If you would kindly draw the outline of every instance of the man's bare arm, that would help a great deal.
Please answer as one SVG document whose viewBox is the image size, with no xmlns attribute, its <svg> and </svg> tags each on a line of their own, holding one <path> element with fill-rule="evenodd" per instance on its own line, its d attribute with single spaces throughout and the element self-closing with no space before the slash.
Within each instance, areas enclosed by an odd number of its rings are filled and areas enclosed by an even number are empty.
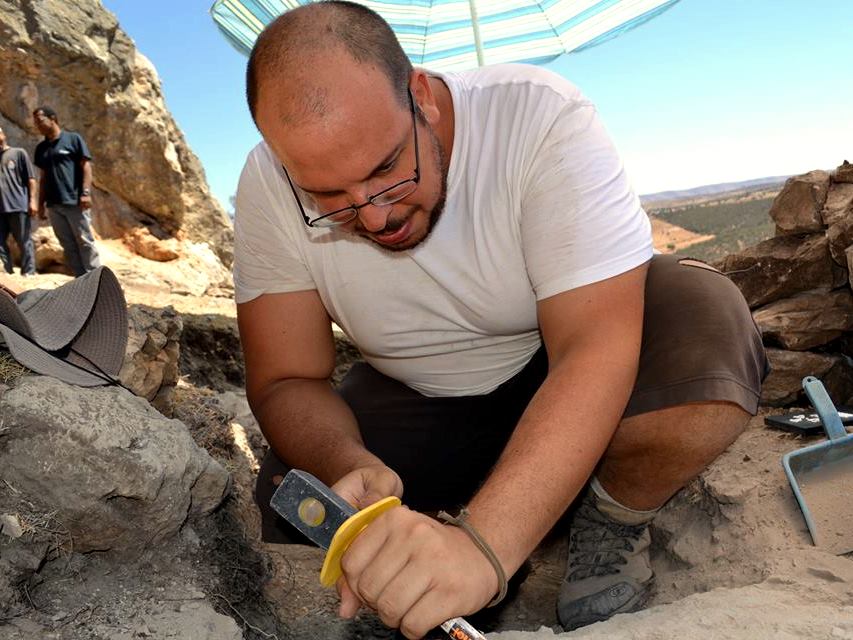
<svg viewBox="0 0 853 640">
<path fill-rule="evenodd" d="M 37 216 L 39 209 L 39 192 L 37 188 L 37 180 L 33 177 L 28 179 L 28 214 L 32 217 Z"/>
<path fill-rule="evenodd" d="M 529 404 L 492 474 L 470 504 L 471 521 L 491 543 L 510 574 L 516 570 L 549 530 L 585 484 L 604 452 L 617 427 L 635 381 L 641 341 L 645 274 L 648 266 L 644 265 L 625 274 L 545 299 L 539 303 L 539 321 L 549 358 L 549 374 Z"/>
<path fill-rule="evenodd" d="M 83 209 L 87 209 L 91 207 L 92 202 L 91 195 L 91 191 L 93 179 L 92 164 L 90 159 L 84 157 L 80 160 L 80 164 L 82 171 L 82 185 L 83 193 L 80 197 L 79 204 Z"/>
<path fill-rule="evenodd" d="M 264 434 L 277 456 L 288 465 L 307 470 L 331 485 L 353 470 L 378 466 L 385 468 L 379 459 L 365 449 L 355 417 L 345 402 L 332 390 L 329 381 L 335 362 L 335 351 L 330 320 L 316 290 L 289 293 L 267 294 L 238 306 L 238 319 L 247 372 L 247 396 Z"/>
</svg>

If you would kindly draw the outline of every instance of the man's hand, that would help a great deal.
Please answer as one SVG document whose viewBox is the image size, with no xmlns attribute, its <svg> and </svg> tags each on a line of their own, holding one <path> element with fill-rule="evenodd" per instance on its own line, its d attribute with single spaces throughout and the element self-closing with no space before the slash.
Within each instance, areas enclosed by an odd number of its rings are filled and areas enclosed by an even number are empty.
<svg viewBox="0 0 853 640">
<path fill-rule="evenodd" d="M 401 479 L 393 470 L 382 464 L 373 464 L 360 467 L 348 473 L 338 480 L 331 488 L 336 493 L 358 510 L 363 509 L 379 500 L 391 496 L 402 498 L 403 492 L 403 485 Z"/>
<path fill-rule="evenodd" d="M 39 207 L 38 203 L 34 201 L 30 201 L 28 205 L 28 215 L 32 218 L 38 217 L 39 212 Z"/>
<path fill-rule="evenodd" d="M 92 203 L 92 199 L 90 195 L 81 195 L 79 199 L 79 205 L 82 210 L 87 210 L 91 209 Z"/>
<path fill-rule="evenodd" d="M 384 513 L 359 534 L 342 558 L 343 576 L 337 584 L 341 599 L 339 614 L 343 617 L 353 617 L 362 604 L 374 609 L 387 626 L 400 629 L 408 639 L 422 638 L 429 630 L 450 618 L 476 612 L 488 603 L 498 590 L 498 579 L 490 562 L 462 529 L 441 524 L 427 516 L 399 506 Z"/>
</svg>

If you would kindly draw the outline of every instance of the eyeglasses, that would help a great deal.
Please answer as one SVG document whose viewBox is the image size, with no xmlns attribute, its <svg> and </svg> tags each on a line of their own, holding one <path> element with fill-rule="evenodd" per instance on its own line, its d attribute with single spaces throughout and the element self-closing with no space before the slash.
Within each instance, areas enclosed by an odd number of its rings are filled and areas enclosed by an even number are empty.
<svg viewBox="0 0 853 640">
<path fill-rule="evenodd" d="M 418 139 L 414 101 L 411 90 L 408 91 L 414 136 L 415 161 L 414 176 L 388 187 L 369 197 L 361 204 L 344 207 L 324 214 L 312 220 L 308 217 L 286 168 L 282 165 L 283 170 L 300 210 L 304 222 L 310 227 L 332 227 L 346 224 L 358 216 L 359 210 L 369 205 L 373 205 L 378 207 L 391 205 L 410 195 L 417 189 L 420 178 L 419 167 L 419 156 Z"/>
</svg>

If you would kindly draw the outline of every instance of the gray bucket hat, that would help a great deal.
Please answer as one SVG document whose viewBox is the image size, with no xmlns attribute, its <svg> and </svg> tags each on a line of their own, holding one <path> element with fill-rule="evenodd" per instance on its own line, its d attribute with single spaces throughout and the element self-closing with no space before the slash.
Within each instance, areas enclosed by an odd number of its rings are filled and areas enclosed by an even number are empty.
<svg viewBox="0 0 853 640">
<path fill-rule="evenodd" d="M 26 367 L 42 375 L 48 375 L 79 386 L 94 386 L 119 383 L 117 377 L 123 362 L 128 336 L 127 308 L 123 292 L 115 274 L 106 267 L 100 267 L 53 290 L 28 290 L 15 297 L 0 288 L 0 335 L 13 358 Z"/>
</svg>

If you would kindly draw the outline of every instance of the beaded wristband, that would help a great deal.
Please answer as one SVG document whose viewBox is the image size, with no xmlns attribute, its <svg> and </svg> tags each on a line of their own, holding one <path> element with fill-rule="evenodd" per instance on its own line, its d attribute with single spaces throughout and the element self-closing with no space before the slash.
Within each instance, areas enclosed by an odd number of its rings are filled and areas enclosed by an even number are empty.
<svg viewBox="0 0 853 640">
<path fill-rule="evenodd" d="M 437 516 L 441 520 L 453 526 L 461 528 L 471 539 L 477 547 L 486 557 L 492 565 L 497 575 L 499 583 L 498 594 L 488 603 L 487 607 L 493 607 L 502 601 L 507 594 L 508 584 L 504 570 L 499 560 L 494 552 L 478 532 L 467 520 L 470 514 L 467 508 L 463 507 L 460 511 L 458 516 L 454 517 L 443 511 L 440 511 Z"/>
</svg>

